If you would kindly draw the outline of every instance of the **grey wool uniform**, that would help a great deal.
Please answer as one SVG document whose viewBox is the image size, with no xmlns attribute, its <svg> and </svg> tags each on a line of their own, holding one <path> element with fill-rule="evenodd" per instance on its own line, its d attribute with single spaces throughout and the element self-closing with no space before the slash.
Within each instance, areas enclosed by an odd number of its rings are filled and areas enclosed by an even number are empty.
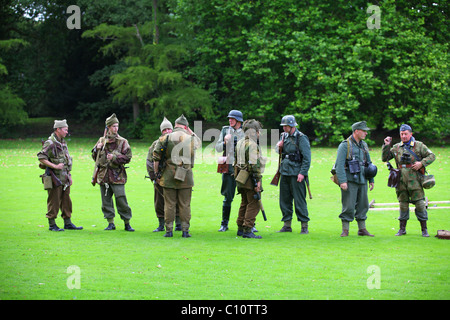
<svg viewBox="0 0 450 320">
<path fill-rule="evenodd" d="M 230 217 L 231 206 L 236 192 L 236 184 L 234 174 L 234 166 L 233 168 L 235 149 L 238 141 L 244 137 L 244 132 L 241 127 L 237 129 L 230 126 L 224 126 L 221 131 L 220 135 L 215 147 L 217 152 L 223 152 L 227 158 L 228 169 L 228 173 L 222 173 L 222 177 L 221 194 L 224 198 L 222 206 L 222 219 L 220 231 L 224 231 L 228 230 L 228 224 Z M 228 134 L 232 136 L 228 143 L 225 143 L 225 138 Z M 233 116 L 232 112 L 237 110 L 233 110 L 228 117 Z M 242 122 L 242 118 L 238 119 Z M 242 117 L 240 114 L 238 116 Z"/>
<path fill-rule="evenodd" d="M 367 213 L 369 209 L 368 193 L 368 183 L 374 183 L 374 177 L 367 178 L 365 174 L 366 166 L 372 162 L 370 156 L 368 147 L 366 141 L 360 140 L 358 144 L 352 134 L 349 138 L 341 142 L 338 148 L 335 166 L 336 173 L 339 185 L 347 183 L 347 190 L 341 189 L 341 199 L 342 209 L 339 217 L 342 221 L 343 227 L 343 236 L 348 236 L 349 222 L 356 219 L 360 231 L 358 235 L 369 235 L 365 227 L 365 222 L 367 218 Z M 370 130 L 366 125 L 365 121 L 356 123 L 351 127 L 355 130 L 361 130 L 365 131 Z M 359 173 L 350 173 L 349 160 L 355 160 L 356 166 L 359 170 Z"/>
</svg>

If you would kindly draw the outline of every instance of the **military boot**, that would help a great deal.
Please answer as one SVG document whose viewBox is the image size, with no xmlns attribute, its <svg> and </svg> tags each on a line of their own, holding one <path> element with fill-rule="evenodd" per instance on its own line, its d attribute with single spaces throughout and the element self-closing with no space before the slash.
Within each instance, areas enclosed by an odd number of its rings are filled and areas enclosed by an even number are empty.
<svg viewBox="0 0 450 320">
<path fill-rule="evenodd" d="M 81 230 L 84 228 L 82 227 L 76 227 L 71 221 L 69 217 L 68 219 L 64 219 L 64 229 L 73 230 Z"/>
<path fill-rule="evenodd" d="M 407 220 L 399 220 L 400 228 L 396 235 L 397 236 L 407 235 L 406 234 L 406 228 Z"/>
<path fill-rule="evenodd" d="M 307 234 L 309 233 L 308 228 L 308 222 L 301 222 L 301 230 L 300 234 Z"/>
<path fill-rule="evenodd" d="M 217 231 L 222 232 L 223 232 L 228 230 L 228 226 L 230 215 L 231 207 L 229 207 L 223 206 L 222 211 L 222 221 L 220 229 Z"/>
<path fill-rule="evenodd" d="M 288 221 L 284 221 L 284 225 L 283 226 L 278 232 L 292 232 L 291 223 L 292 220 L 286 220 Z"/>
<path fill-rule="evenodd" d="M 420 221 L 422 233 L 423 238 L 424 237 L 429 237 L 429 235 L 427 231 L 427 222 L 426 220 L 424 221 Z"/>
<path fill-rule="evenodd" d="M 164 218 L 158 218 L 159 224 L 159 226 L 154 230 L 153 231 L 153 232 L 157 232 L 164 231 Z"/>
<path fill-rule="evenodd" d="M 252 231 L 252 228 L 244 228 L 243 234 L 243 238 L 250 238 L 257 239 L 261 239 L 262 237 L 258 235 L 259 236 L 255 235 Z"/>
<path fill-rule="evenodd" d="M 132 228 L 129 223 L 126 223 L 125 226 L 125 231 L 129 231 L 132 232 L 136 230 Z"/>
<path fill-rule="evenodd" d="M 343 237 L 347 237 L 349 234 L 349 222 L 347 221 L 342 220 L 342 232 L 340 236 Z"/>
</svg>

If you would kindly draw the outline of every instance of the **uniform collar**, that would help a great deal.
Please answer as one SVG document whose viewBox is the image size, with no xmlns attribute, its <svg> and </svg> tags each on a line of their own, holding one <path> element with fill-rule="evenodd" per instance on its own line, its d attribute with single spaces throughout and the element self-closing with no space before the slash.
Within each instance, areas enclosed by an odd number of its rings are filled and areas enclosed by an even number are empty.
<svg viewBox="0 0 450 320">
<path fill-rule="evenodd" d="M 402 140 L 400 146 L 404 146 L 404 145 L 412 147 L 414 147 L 415 143 L 415 140 L 413 136 L 412 136 L 409 142 L 407 143 L 403 143 L 403 142 Z"/>
</svg>

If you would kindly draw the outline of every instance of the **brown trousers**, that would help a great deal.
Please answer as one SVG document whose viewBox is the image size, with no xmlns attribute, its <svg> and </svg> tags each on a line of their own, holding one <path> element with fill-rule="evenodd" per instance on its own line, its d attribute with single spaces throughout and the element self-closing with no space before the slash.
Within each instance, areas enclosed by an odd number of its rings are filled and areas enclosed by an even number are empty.
<svg viewBox="0 0 450 320">
<path fill-rule="evenodd" d="M 240 188 L 239 191 L 241 195 L 241 202 L 238 214 L 237 223 L 238 227 L 249 228 L 253 228 L 255 224 L 256 217 L 260 210 L 260 206 L 258 201 L 253 197 L 257 193 L 253 190 Z"/>
<path fill-rule="evenodd" d="M 177 189 L 167 188 L 163 188 L 164 202 L 164 215 L 166 232 L 170 232 L 173 231 L 173 223 L 175 220 L 178 205 L 180 219 L 181 223 L 182 231 L 189 231 L 191 215 L 191 210 L 190 205 L 192 193 L 192 188 Z"/>
<path fill-rule="evenodd" d="M 164 195 L 163 197 L 164 192 L 164 188 L 158 184 L 154 182 L 154 205 L 157 219 L 158 218 L 163 218 L 164 220 Z M 176 207 L 176 217 L 179 217 L 179 213 L 178 204 Z"/>
<path fill-rule="evenodd" d="M 60 208 L 61 210 L 61 218 L 66 219 L 71 218 L 72 212 L 72 202 L 70 196 L 70 186 L 63 190 L 63 185 L 58 187 L 54 188 L 48 190 L 47 207 L 47 211 L 46 218 L 51 219 L 56 219 Z"/>
</svg>

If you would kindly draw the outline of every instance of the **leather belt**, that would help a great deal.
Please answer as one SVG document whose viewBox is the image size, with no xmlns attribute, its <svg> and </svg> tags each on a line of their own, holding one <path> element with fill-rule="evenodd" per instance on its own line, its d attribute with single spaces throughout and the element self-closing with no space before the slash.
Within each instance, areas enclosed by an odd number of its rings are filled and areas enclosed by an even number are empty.
<svg viewBox="0 0 450 320">
<path fill-rule="evenodd" d="M 412 167 L 413 164 L 403 164 L 398 166 L 400 167 L 398 168 L 408 168 Z"/>
</svg>

